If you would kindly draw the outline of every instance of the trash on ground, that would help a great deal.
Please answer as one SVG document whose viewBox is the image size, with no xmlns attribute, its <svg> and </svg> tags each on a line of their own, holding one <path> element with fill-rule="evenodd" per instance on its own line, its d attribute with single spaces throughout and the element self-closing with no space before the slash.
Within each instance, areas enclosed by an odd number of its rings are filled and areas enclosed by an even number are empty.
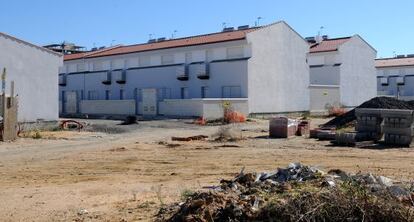
<svg viewBox="0 0 414 222">
<path fill-rule="evenodd" d="M 299 163 L 291 163 L 285 168 L 279 168 L 273 171 L 258 173 L 245 173 L 243 168 L 235 178 L 228 180 L 222 180 L 218 186 L 203 187 L 208 191 L 199 191 L 187 197 L 186 201 L 162 207 L 157 216 L 157 221 L 290 221 L 414 221 L 413 188 L 407 184 L 395 183 L 390 178 L 368 174 L 350 174 L 338 169 L 325 173 L 317 168 L 303 165 Z"/>
<path fill-rule="evenodd" d="M 174 141 L 179 141 L 186 142 L 200 140 L 204 140 L 208 138 L 208 136 L 202 135 L 195 135 L 197 136 L 183 137 L 172 137 L 171 140 Z"/>
</svg>

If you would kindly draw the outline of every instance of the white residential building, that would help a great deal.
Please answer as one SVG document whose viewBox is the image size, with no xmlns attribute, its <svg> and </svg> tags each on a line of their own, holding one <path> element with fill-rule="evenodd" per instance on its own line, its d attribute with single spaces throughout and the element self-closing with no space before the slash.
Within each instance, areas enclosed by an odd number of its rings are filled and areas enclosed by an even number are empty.
<svg viewBox="0 0 414 222">
<path fill-rule="evenodd" d="M 383 96 L 388 96 L 397 97 L 406 100 L 414 100 L 414 54 L 406 55 L 399 55 L 393 58 L 384 58 L 376 60 L 377 75 L 377 79 L 378 95 Z"/>
<path fill-rule="evenodd" d="M 376 84 L 376 72 L 374 63 L 376 56 L 376 50 L 358 35 L 350 37 L 330 39 L 326 36 L 314 38 L 306 38 L 310 44 L 310 51 L 308 57 L 308 61 L 310 68 L 310 110 L 313 112 L 323 112 L 330 106 L 334 106 L 355 107 L 377 95 Z"/>
<path fill-rule="evenodd" d="M 0 32 L 0 73 L 5 67 L 7 71 L 6 84 L 6 94 L 10 89 L 10 82 L 15 81 L 15 94 L 17 94 L 19 103 L 18 108 L 18 120 L 21 122 L 34 122 L 39 120 L 50 121 L 58 121 L 58 85 L 57 87 L 58 78 L 56 74 L 63 63 L 63 56 L 50 50 L 29 43 Z"/>
<path fill-rule="evenodd" d="M 134 115 L 203 116 L 207 118 L 215 118 L 221 115 L 223 102 L 230 102 L 233 108 L 246 114 L 254 114 L 296 112 L 309 110 L 309 67 L 306 61 L 309 50 L 309 44 L 285 22 L 278 22 L 267 26 L 250 28 L 245 26 L 235 29 L 227 28 L 222 32 L 169 40 L 163 38 L 143 44 L 113 47 L 85 53 L 66 55 L 59 75 L 60 95 L 60 110 L 62 114 Z"/>
</svg>

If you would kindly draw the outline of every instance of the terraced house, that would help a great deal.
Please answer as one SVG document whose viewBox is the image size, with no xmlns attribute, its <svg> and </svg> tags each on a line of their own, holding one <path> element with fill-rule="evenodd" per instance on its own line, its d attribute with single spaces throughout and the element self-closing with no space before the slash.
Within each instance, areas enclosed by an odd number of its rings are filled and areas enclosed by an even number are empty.
<svg viewBox="0 0 414 222">
<path fill-rule="evenodd" d="M 314 38 L 306 38 L 310 45 L 310 52 L 308 57 L 308 61 L 310 68 L 310 110 L 314 112 L 324 111 L 330 106 L 355 107 L 377 95 L 376 84 L 376 73 L 375 66 L 376 50 L 362 38 L 358 34 L 350 37 L 334 38 L 330 38 L 327 36 L 322 36 Z"/>
<path fill-rule="evenodd" d="M 401 99 L 408 100 L 414 100 L 414 54 L 407 55 L 399 55 L 395 57 L 391 58 L 384 58 L 376 60 L 377 75 L 377 81 L 378 95 L 383 96 L 388 96 L 397 97 Z"/>
<path fill-rule="evenodd" d="M 200 116 L 215 118 L 221 116 L 223 102 L 230 103 L 234 110 L 249 114 L 277 113 L 303 111 L 309 110 L 309 67 L 307 63 L 308 43 L 284 21 L 261 27 L 241 26 L 237 28 L 226 28 L 221 32 L 175 39 L 152 39 L 144 44 L 123 46 L 121 45 L 88 52 L 66 55 L 59 75 L 60 105 L 60 114 L 132 115 Z"/>
</svg>

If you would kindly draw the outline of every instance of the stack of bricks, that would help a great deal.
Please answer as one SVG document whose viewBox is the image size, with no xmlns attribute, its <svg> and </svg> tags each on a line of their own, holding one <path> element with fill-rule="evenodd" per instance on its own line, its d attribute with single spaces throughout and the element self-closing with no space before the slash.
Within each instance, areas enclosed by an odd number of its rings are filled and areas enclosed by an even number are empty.
<svg viewBox="0 0 414 222">
<path fill-rule="evenodd" d="M 275 117 L 277 118 L 272 118 L 269 122 L 269 137 L 274 138 L 288 138 L 296 135 L 297 129 L 297 122 L 286 117 Z"/>
<path fill-rule="evenodd" d="M 405 146 L 409 146 L 411 144 L 414 133 L 414 111 L 410 110 L 382 110 L 382 114 L 384 121 L 383 131 L 385 135 L 384 139 L 386 144 L 393 144 Z"/>
<path fill-rule="evenodd" d="M 310 125 L 310 120 L 301 120 L 298 125 L 298 128 L 296 134 L 298 136 L 304 136 L 309 135 Z"/>
<path fill-rule="evenodd" d="M 377 141 L 381 139 L 382 135 L 381 124 L 383 120 L 382 115 L 382 109 L 374 109 L 360 108 L 355 110 L 355 114 L 357 119 L 357 123 L 355 127 L 355 130 L 359 133 L 358 137 L 362 139 L 363 140 L 372 140 Z"/>
</svg>

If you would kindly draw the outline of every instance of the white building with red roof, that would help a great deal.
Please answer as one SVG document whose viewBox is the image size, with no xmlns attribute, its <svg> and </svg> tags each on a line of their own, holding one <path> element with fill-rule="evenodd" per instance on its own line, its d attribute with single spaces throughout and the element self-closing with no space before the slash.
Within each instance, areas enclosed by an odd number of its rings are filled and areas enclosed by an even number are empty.
<svg viewBox="0 0 414 222">
<path fill-rule="evenodd" d="M 164 39 L 150 40 L 148 43 L 124 46 L 120 45 L 95 51 L 76 54 L 66 55 L 59 75 L 60 103 L 61 114 L 129 115 L 202 116 L 208 118 L 216 118 L 222 115 L 223 103 L 230 104 L 235 110 L 248 114 L 284 113 L 309 110 L 309 67 L 306 61 L 309 50 L 309 44 L 285 22 L 278 22 L 267 26 L 250 28 L 245 26 L 235 29 L 229 28 L 217 33 L 174 39 Z"/>
<path fill-rule="evenodd" d="M 414 100 L 414 54 L 410 54 L 408 55 L 399 55 L 395 57 L 391 58 L 382 58 L 376 60 L 377 75 L 377 79 L 378 95 L 385 96 L 391 96 L 396 97 L 407 100 Z"/>
<path fill-rule="evenodd" d="M 376 56 L 376 50 L 357 34 L 351 37 L 335 38 L 330 39 L 326 36 L 311 38 L 306 38 L 310 45 L 310 51 L 308 57 L 308 61 L 310 68 L 310 110 L 314 112 L 321 112 L 332 106 L 336 107 L 340 106 L 345 107 L 355 107 L 377 95 L 375 60 Z"/>
</svg>

